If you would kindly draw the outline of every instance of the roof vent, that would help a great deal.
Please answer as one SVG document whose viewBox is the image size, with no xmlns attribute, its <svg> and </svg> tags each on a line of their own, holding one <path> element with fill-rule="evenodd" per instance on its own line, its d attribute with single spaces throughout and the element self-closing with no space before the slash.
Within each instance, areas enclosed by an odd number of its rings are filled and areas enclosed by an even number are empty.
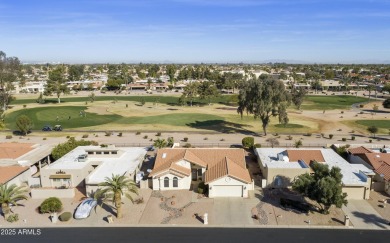
<svg viewBox="0 0 390 243">
<path fill-rule="evenodd" d="M 162 155 L 163 160 L 165 157 L 166 159 L 166 155 L 168 154 L 164 153 Z"/>
<path fill-rule="evenodd" d="M 377 158 L 380 158 L 380 155 L 376 155 Z"/>
</svg>

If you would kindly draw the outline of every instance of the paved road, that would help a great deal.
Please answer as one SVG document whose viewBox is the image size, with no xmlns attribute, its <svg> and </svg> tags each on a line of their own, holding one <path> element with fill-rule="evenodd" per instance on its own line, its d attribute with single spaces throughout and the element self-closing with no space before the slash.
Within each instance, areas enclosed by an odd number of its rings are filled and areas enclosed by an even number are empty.
<svg viewBox="0 0 390 243">
<path fill-rule="evenodd" d="M 382 218 L 368 202 L 364 200 L 348 200 L 348 205 L 342 208 L 345 214 L 349 216 L 352 223 L 355 228 L 368 229 L 390 229 L 390 227 L 387 220 Z"/>
<path fill-rule="evenodd" d="M 192 228 L 180 227 L 174 228 L 166 227 L 152 228 L 154 227 L 113 228 L 64 228 L 60 229 L 50 228 L 46 228 L 34 229 L 36 234 L 39 229 L 40 235 L 28 235 L 16 229 L 17 234 L 8 236 L 0 235 L 0 242 L 4 243 L 15 242 L 59 243 L 80 242 L 87 243 L 91 242 L 96 243 L 113 242 L 132 242 L 143 243 L 154 242 L 163 243 L 167 242 L 172 243 L 197 242 L 221 242 L 225 243 L 236 242 L 266 242 L 272 243 L 276 242 L 293 243 L 315 242 L 318 243 L 354 242 L 352 243 L 383 242 L 390 238 L 390 231 L 377 230 L 327 229 L 295 229 L 281 228 L 277 229 L 273 228 Z M 29 232 L 32 233 L 32 228 Z"/>
<path fill-rule="evenodd" d="M 213 213 L 214 217 L 214 225 L 221 226 L 238 226 L 243 227 L 247 226 L 254 225 L 254 221 L 251 217 L 251 209 L 257 204 L 258 200 L 238 198 L 215 198 L 214 201 Z"/>
</svg>

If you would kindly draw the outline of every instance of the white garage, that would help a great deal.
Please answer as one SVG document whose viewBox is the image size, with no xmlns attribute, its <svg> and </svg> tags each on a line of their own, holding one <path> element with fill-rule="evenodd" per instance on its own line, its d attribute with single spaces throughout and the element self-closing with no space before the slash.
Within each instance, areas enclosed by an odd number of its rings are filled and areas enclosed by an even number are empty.
<svg viewBox="0 0 390 243">
<path fill-rule="evenodd" d="M 215 185 L 217 186 L 212 186 L 212 189 L 214 197 L 242 197 L 243 195 L 243 187 L 240 185 Z"/>
</svg>

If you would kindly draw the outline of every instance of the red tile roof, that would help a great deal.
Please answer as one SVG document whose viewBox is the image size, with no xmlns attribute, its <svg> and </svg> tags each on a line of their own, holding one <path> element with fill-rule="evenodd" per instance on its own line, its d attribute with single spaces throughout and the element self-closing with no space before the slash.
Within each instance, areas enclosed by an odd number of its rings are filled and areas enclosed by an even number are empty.
<svg viewBox="0 0 390 243">
<path fill-rule="evenodd" d="M 2 184 L 6 183 L 20 174 L 29 169 L 29 167 L 15 166 L 0 166 L 0 184 Z"/>
<path fill-rule="evenodd" d="M 287 154 L 288 157 L 290 162 L 296 162 L 299 160 L 303 160 L 306 164 L 310 165 L 310 162 L 313 161 L 321 162 L 325 162 L 325 160 L 320 150 L 286 150 Z"/>
<path fill-rule="evenodd" d="M 33 148 L 32 146 L 35 144 L 23 143 L 0 143 L 0 159 L 16 159 L 29 152 L 34 149 Z"/>
<path fill-rule="evenodd" d="M 347 149 L 349 150 L 347 151 L 354 155 L 361 154 L 370 153 L 374 153 L 373 151 L 369 149 L 364 147 L 365 146 L 361 146 L 359 147 Z"/>
</svg>

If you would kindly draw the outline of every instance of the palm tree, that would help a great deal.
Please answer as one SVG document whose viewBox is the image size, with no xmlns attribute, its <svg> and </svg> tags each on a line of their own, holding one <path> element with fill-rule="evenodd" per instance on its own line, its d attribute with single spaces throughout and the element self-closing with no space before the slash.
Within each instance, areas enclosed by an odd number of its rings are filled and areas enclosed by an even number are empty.
<svg viewBox="0 0 390 243">
<path fill-rule="evenodd" d="M 12 185 L 8 187 L 8 184 L 0 184 L 0 202 L 2 211 L 5 219 L 7 218 L 10 212 L 10 204 L 17 205 L 17 201 L 23 200 L 27 200 L 29 198 L 24 194 L 27 193 L 27 189 L 23 187 L 18 187 L 17 185 L 13 184 Z"/>
<path fill-rule="evenodd" d="M 95 195 L 95 198 L 102 198 L 103 202 L 107 200 L 112 201 L 115 206 L 117 210 L 117 218 L 122 218 L 122 195 L 124 195 L 133 202 L 134 201 L 130 193 L 134 193 L 134 194 L 138 195 L 138 189 L 134 181 L 124 175 L 115 175 L 113 173 L 111 178 L 107 177 L 105 178 L 105 182 L 100 183 L 99 186 L 105 187 L 98 190 Z"/>
<path fill-rule="evenodd" d="M 168 146 L 168 144 L 166 140 L 164 139 L 157 138 L 159 139 L 155 140 L 154 139 L 154 143 L 153 146 L 160 149 Z"/>
</svg>

